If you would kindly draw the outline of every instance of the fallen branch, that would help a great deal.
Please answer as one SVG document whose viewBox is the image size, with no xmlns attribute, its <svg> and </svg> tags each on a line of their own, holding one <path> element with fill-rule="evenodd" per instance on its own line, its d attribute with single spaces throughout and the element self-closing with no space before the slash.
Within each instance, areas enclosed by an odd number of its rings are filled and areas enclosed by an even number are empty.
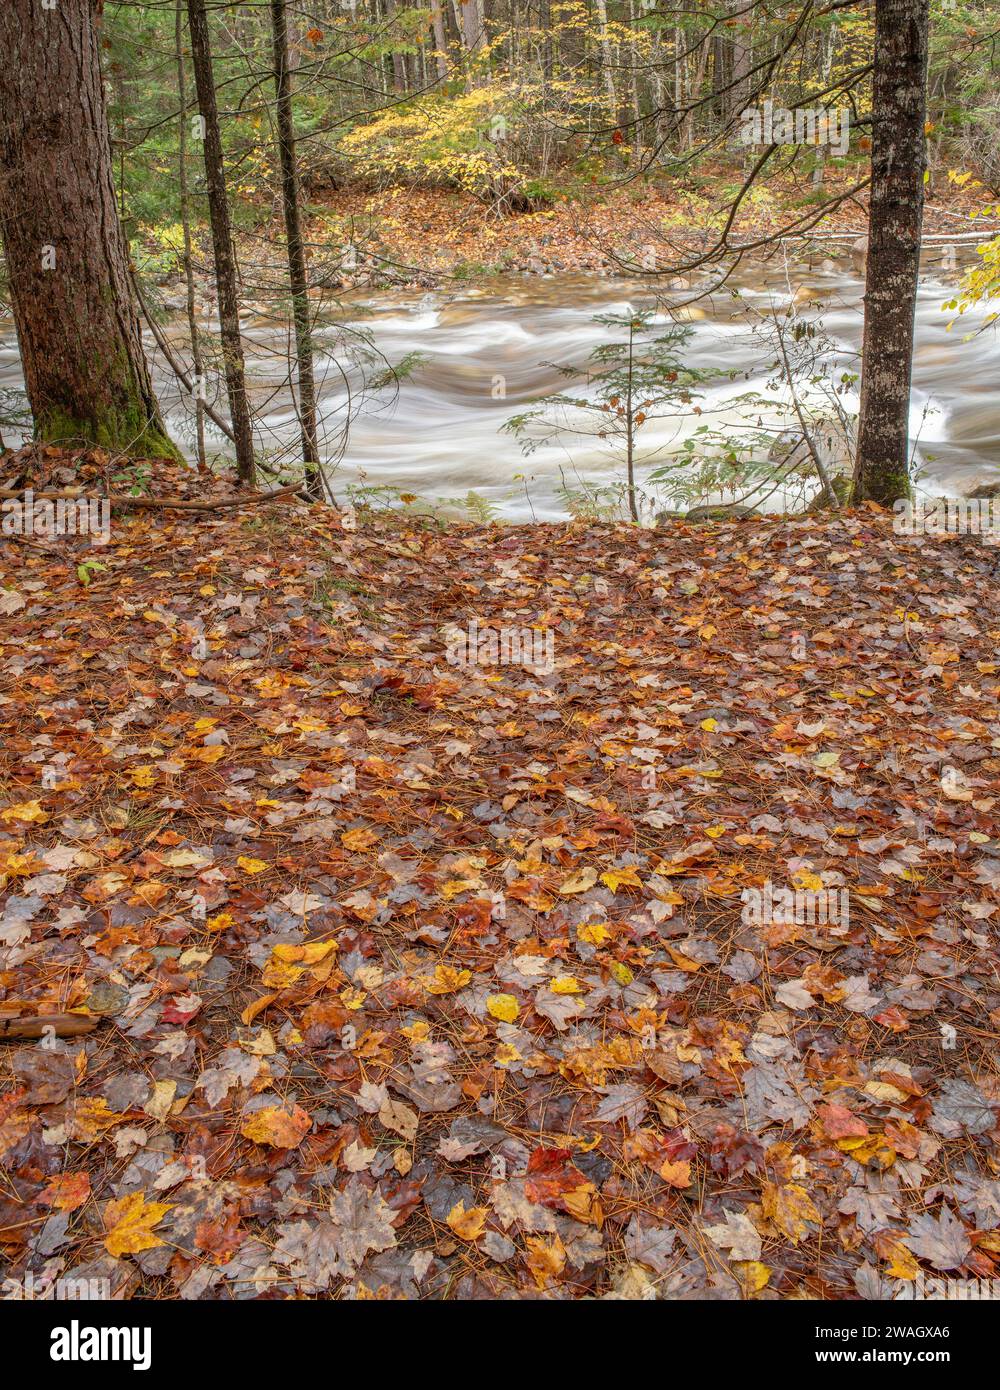
<svg viewBox="0 0 1000 1390">
<path fill-rule="evenodd" d="M 258 505 L 287 497 L 299 491 L 302 486 L 301 481 L 264 493 L 246 493 L 234 498 L 220 499 L 216 501 L 197 501 L 175 498 L 161 498 L 112 494 L 85 494 L 77 490 L 48 491 L 32 493 L 32 500 L 96 501 L 109 502 L 111 506 L 126 509 L 167 509 L 208 512 Z M 0 489 L 0 499 L 23 499 L 26 489 Z"/>
<path fill-rule="evenodd" d="M 93 1031 L 99 1023 L 99 1018 L 70 1013 L 0 1018 L 0 1040 L 12 1038 L 27 1039 L 37 1039 L 50 1034 L 59 1037 L 78 1036 Z"/>
</svg>

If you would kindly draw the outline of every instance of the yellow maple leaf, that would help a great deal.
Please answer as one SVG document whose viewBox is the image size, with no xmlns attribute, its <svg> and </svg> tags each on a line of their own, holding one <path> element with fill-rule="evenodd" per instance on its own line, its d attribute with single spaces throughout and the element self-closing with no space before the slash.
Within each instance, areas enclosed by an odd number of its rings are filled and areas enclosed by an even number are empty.
<svg viewBox="0 0 1000 1390">
<path fill-rule="evenodd" d="M 488 1207 L 473 1207 L 466 1211 L 464 1201 L 460 1200 L 451 1210 L 446 1218 L 448 1226 L 462 1239 L 470 1242 L 477 1239 L 483 1232 L 488 1212 Z"/>
<path fill-rule="evenodd" d="M 772 1272 L 769 1266 L 757 1261 L 739 1261 L 732 1264 L 733 1271 L 743 1280 L 744 1288 L 750 1294 L 758 1292 L 768 1284 Z"/>
<path fill-rule="evenodd" d="M 562 1200 L 569 1214 L 579 1221 L 602 1228 L 604 1216 L 599 1196 L 595 1186 L 588 1182 L 562 1193 Z"/>
<path fill-rule="evenodd" d="M 80 1099 L 67 1112 L 66 1121 L 67 1131 L 77 1142 L 90 1142 L 98 1138 L 102 1131 L 123 1122 L 123 1116 L 110 1110 L 105 1100 L 100 1097 L 85 1097 Z"/>
<path fill-rule="evenodd" d="M 104 1240 L 105 1247 L 112 1256 L 117 1257 L 160 1246 L 165 1243 L 151 1231 L 173 1205 L 157 1202 L 146 1203 L 143 1192 L 132 1192 L 119 1199 L 108 1202 L 104 1210 L 105 1227 L 108 1233 Z"/>
<path fill-rule="evenodd" d="M 519 1014 L 519 1008 L 517 1000 L 513 995 L 504 993 L 487 996 L 486 1004 L 487 1010 L 491 1016 L 499 1020 L 510 1023 L 515 1021 Z"/>
<path fill-rule="evenodd" d="M 557 1277 L 566 1265 L 566 1250 L 560 1238 L 557 1234 L 550 1242 L 538 1237 L 527 1237 L 525 1242 L 529 1253 L 525 1259 L 539 1289 L 544 1289 L 550 1279 Z"/>
<path fill-rule="evenodd" d="M 302 716 L 293 721 L 293 727 L 305 733 L 322 732 L 326 731 L 328 726 L 324 721 L 308 716 Z"/>
<path fill-rule="evenodd" d="M 493 1065 L 497 1068 L 506 1068 L 522 1058 L 522 1054 L 512 1043 L 501 1043 L 496 1050 Z"/>
<path fill-rule="evenodd" d="M 266 698 L 283 693 L 289 687 L 290 682 L 278 672 L 272 672 L 261 677 L 253 682 L 260 693 Z"/>
<path fill-rule="evenodd" d="M 7 821 L 17 821 L 29 823 L 43 823 L 51 819 L 37 799 L 13 805 L 0 812 L 0 820 Z"/>
<path fill-rule="evenodd" d="M 187 754 L 188 759 L 209 765 L 215 764 L 225 756 L 226 750 L 222 744 L 216 744 L 205 747 L 201 747 L 190 750 Z"/>
<path fill-rule="evenodd" d="M 277 998 L 277 994 L 272 992 L 262 996 L 248 1005 L 240 1016 L 243 1024 L 249 1026 L 255 1018 Z"/>
<path fill-rule="evenodd" d="M 300 963 L 308 967 L 325 960 L 332 953 L 338 949 L 336 940 L 316 941 L 303 944 L 280 943 L 273 948 L 272 954 L 277 960 L 288 963 Z"/>
<path fill-rule="evenodd" d="M 881 1258 L 890 1263 L 886 1273 L 889 1277 L 907 1280 L 914 1280 L 919 1272 L 919 1265 L 915 1257 L 903 1241 L 887 1231 L 882 1234 L 878 1242 L 878 1252 Z"/>
<path fill-rule="evenodd" d="M 450 901 L 460 893 L 477 889 L 480 885 L 479 881 L 468 879 L 456 879 L 447 881 L 441 888 L 440 894 L 446 901 Z"/>
<path fill-rule="evenodd" d="M 686 1160 L 681 1160 L 674 1162 L 666 1159 L 658 1169 L 659 1176 L 671 1186 L 682 1189 L 691 1186 L 690 1172 L 691 1166 L 690 1162 Z"/>
<path fill-rule="evenodd" d="M 456 968 L 439 962 L 432 977 L 424 977 L 425 988 L 432 994 L 446 994 L 459 991 L 470 983 L 472 976 L 469 970 Z"/>
<path fill-rule="evenodd" d="M 550 992 L 561 995 L 570 995 L 582 993 L 582 988 L 575 976 L 556 976 L 549 983 Z"/>
<path fill-rule="evenodd" d="M 304 973 L 303 967 L 293 964 L 276 960 L 272 957 L 266 964 L 262 973 L 262 982 L 269 988 L 280 990 L 290 988 Z"/>
<path fill-rule="evenodd" d="M 766 1181 L 763 1189 L 761 1206 L 765 1217 L 785 1233 L 794 1245 L 803 1237 L 809 1233 L 809 1223 L 822 1227 L 822 1218 L 805 1188 L 797 1184 L 775 1184 Z"/>
<path fill-rule="evenodd" d="M 560 895 L 567 896 L 583 892 L 592 887 L 597 880 L 597 871 L 591 867 L 585 867 L 569 875 L 558 888 Z"/>
<path fill-rule="evenodd" d="M 362 851 L 368 849 L 378 841 L 378 834 L 369 828 L 358 828 L 345 832 L 340 837 L 341 842 L 347 850 Z"/>
<path fill-rule="evenodd" d="M 598 922 L 582 923 L 577 925 L 576 930 L 577 939 L 599 946 L 611 938 L 612 933 L 604 923 Z"/>
<path fill-rule="evenodd" d="M 254 875 L 258 874 L 266 870 L 269 866 L 266 861 L 263 861 L 253 858 L 242 856 L 237 858 L 237 865 L 247 873 Z"/>
<path fill-rule="evenodd" d="M 254 1142 L 277 1148 L 292 1149 L 299 1145 L 312 1124 L 311 1116 L 298 1105 L 292 1105 L 290 1109 L 279 1107 L 266 1107 L 252 1114 L 241 1127 L 240 1133 Z"/>
<path fill-rule="evenodd" d="M 601 874 L 601 881 L 615 894 L 621 886 L 641 887 L 641 881 L 635 868 L 629 866 L 618 870 L 610 870 Z"/>
<path fill-rule="evenodd" d="M 2 870 L 11 877 L 22 876 L 29 876 L 44 869 L 44 861 L 38 860 L 32 852 L 22 854 L 10 853 Z"/>
</svg>

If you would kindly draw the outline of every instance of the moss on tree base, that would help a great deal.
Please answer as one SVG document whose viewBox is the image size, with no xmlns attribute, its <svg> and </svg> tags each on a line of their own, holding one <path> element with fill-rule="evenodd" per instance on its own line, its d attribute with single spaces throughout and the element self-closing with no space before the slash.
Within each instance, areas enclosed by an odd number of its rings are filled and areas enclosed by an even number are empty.
<svg viewBox="0 0 1000 1390">
<path fill-rule="evenodd" d="M 119 412 L 110 409 L 95 419 L 79 419 L 60 409 L 48 410 L 35 420 L 35 438 L 46 443 L 78 443 L 95 445 L 111 452 L 132 457 L 163 458 L 183 463 L 183 455 L 169 437 L 158 418 L 150 419 L 147 411 L 135 408 Z"/>
</svg>

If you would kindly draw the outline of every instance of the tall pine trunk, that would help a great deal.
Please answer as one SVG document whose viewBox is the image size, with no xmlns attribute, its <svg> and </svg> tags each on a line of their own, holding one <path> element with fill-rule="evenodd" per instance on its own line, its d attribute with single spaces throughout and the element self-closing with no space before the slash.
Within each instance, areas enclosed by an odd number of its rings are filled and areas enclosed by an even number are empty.
<svg viewBox="0 0 1000 1390">
<path fill-rule="evenodd" d="M 128 250 L 116 209 L 104 89 L 100 69 L 97 0 L 61 0 L 57 8 L 46 9 L 36 0 L 1 0 L 0 43 L 6 70 L 0 86 L 0 223 L 27 392 L 37 437 L 49 441 L 81 441 L 137 456 L 180 456 L 167 436 L 150 382 L 130 275 Z"/>
<path fill-rule="evenodd" d="M 205 444 L 204 374 L 201 352 L 199 328 L 196 313 L 187 160 L 187 95 L 183 38 L 183 0 L 176 0 L 175 21 L 175 42 L 179 105 L 178 182 L 186 292 L 186 307 L 192 355 L 192 368 L 195 385 L 194 397 L 195 405 L 197 458 L 199 471 L 207 471 Z"/>
<path fill-rule="evenodd" d="M 926 94 L 929 0 L 876 0 L 875 66 L 873 88 L 872 182 L 871 186 L 860 414 L 854 480 L 854 500 L 870 499 L 887 506 L 909 495 L 909 447 L 908 428 L 915 311 L 924 193 Z"/>
<path fill-rule="evenodd" d="M 224 367 L 239 477 L 242 482 L 253 485 L 255 476 L 252 429 L 246 393 L 244 360 L 240 330 L 235 258 L 232 238 L 205 0 L 187 0 L 192 57 L 202 128 L 203 146 L 217 288 Z"/>
<path fill-rule="evenodd" d="M 319 464 L 317 418 L 306 261 L 300 222 L 299 189 L 296 160 L 292 100 L 292 81 L 288 58 L 287 24 L 285 0 L 271 0 L 271 8 L 279 156 L 281 170 L 282 196 L 295 336 L 298 385 L 298 402 L 303 455 L 309 495 L 320 500 L 324 494 Z"/>
</svg>

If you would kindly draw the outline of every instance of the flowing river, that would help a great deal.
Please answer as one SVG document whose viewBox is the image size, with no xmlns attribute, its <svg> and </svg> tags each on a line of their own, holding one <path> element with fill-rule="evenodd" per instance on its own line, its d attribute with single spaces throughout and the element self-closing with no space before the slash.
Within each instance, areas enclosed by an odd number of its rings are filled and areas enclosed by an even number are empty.
<svg viewBox="0 0 1000 1390">
<path fill-rule="evenodd" d="M 342 500 L 348 487 L 396 488 L 445 508 L 473 492 L 505 520 L 564 520 L 568 505 L 564 488 L 600 487 L 621 482 L 621 462 L 599 438 L 573 435 L 524 457 L 518 441 L 501 427 L 540 396 L 564 389 L 579 395 L 589 353 L 614 335 L 593 316 L 651 303 L 650 287 L 594 275 L 559 274 L 519 276 L 436 289 L 353 292 L 341 300 L 337 322 L 317 326 L 316 341 L 324 456 L 334 492 Z M 744 268 L 736 300 L 728 287 L 678 312 L 693 330 L 683 350 L 684 365 L 721 373 L 696 399 L 702 413 L 650 419 L 638 436 L 637 463 L 640 478 L 704 422 L 736 432 L 763 417 L 757 408 L 749 416 L 733 402 L 748 391 L 767 393 L 777 352 L 762 328 L 794 298 L 798 314 L 820 321 L 831 346 L 820 369 L 827 382 L 859 367 L 863 281 L 840 265 L 819 259 L 811 266 Z M 958 271 L 944 275 L 928 256 L 919 292 L 910 433 L 923 486 L 930 493 L 963 494 L 985 482 L 1000 482 L 1000 339 L 993 327 L 966 341 L 983 316 L 967 315 L 948 332 L 951 314 L 940 307 L 953 291 Z M 248 315 L 243 324 L 259 446 L 277 459 L 297 454 L 298 426 L 287 384 L 288 326 Z M 151 349 L 156 385 L 169 428 L 189 453 L 193 446 L 191 411 L 158 353 Z M 18 392 L 23 386 L 10 321 L 0 343 L 0 386 Z M 420 357 L 396 385 L 379 387 L 372 381 L 381 366 L 405 362 L 414 353 Z M 766 417 L 772 429 L 790 421 L 787 392 L 771 387 L 776 409 Z M 166 328 L 186 361 L 180 318 Z M 847 413 L 857 411 L 856 387 L 840 396 Z M 803 387 L 806 403 L 816 407 L 823 386 Z M 226 441 L 208 424 L 209 448 L 219 451 Z M 671 290 L 675 303 L 690 297 L 690 286 Z M 555 363 L 579 372 L 575 380 L 562 375 Z M 963 249 L 957 268 L 972 257 Z"/>
</svg>

